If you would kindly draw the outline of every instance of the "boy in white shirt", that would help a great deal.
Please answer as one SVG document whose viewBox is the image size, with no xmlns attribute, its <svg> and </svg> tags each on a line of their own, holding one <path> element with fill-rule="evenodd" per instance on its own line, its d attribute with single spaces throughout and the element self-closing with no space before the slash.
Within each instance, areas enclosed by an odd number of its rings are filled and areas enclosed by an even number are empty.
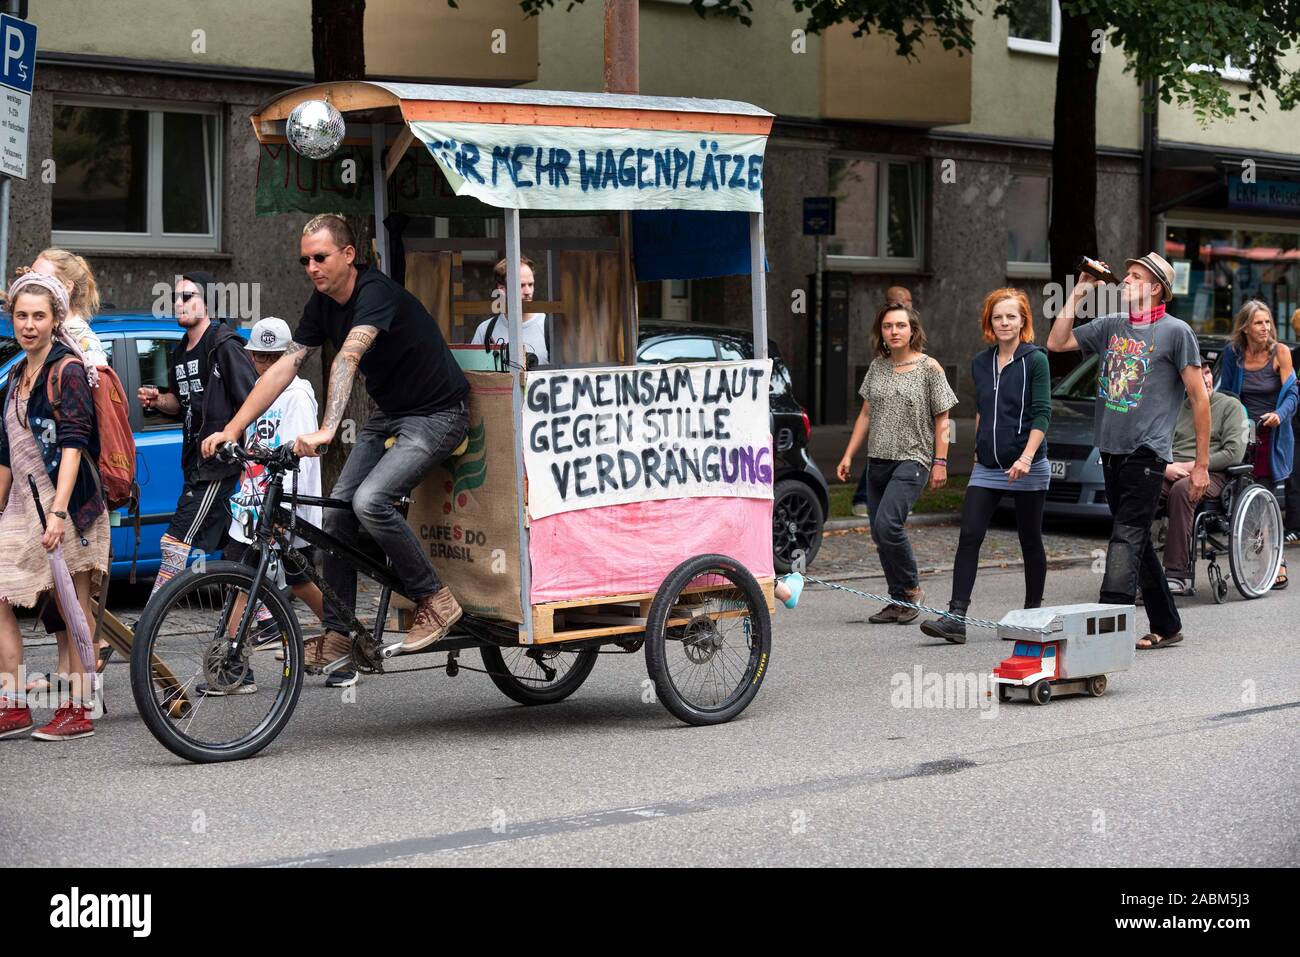
<svg viewBox="0 0 1300 957">
<path fill-rule="evenodd" d="M 552 363 L 546 313 L 525 313 L 521 325 L 527 367 Z M 509 342 L 509 321 L 503 311 L 479 324 L 472 339 L 472 344 L 487 344 L 501 345 Z M 524 304 L 533 301 L 535 285 L 533 261 L 522 256 L 520 267 L 521 298 Z M 494 268 L 494 277 L 497 288 L 503 296 L 506 288 L 506 260 L 502 259 Z"/>
</svg>

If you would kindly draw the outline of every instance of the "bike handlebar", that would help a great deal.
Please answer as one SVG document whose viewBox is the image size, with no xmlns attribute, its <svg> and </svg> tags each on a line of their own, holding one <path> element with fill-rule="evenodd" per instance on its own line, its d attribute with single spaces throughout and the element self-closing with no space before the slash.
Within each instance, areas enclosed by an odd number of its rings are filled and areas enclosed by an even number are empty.
<svg viewBox="0 0 1300 957">
<path fill-rule="evenodd" d="M 233 442 L 227 442 L 218 447 L 216 457 L 226 463 L 254 463 L 264 465 L 273 471 L 282 470 L 297 470 L 300 458 L 294 454 L 292 445 L 285 445 L 273 450 L 258 448 L 245 449 Z"/>
</svg>

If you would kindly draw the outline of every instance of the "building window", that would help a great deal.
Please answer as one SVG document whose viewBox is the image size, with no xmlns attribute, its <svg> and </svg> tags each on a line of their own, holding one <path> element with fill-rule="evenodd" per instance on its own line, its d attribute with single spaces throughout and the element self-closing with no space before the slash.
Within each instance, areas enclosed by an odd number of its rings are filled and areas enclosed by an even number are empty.
<svg viewBox="0 0 1300 957">
<path fill-rule="evenodd" d="M 836 198 L 836 232 L 827 242 L 828 266 L 834 269 L 919 269 L 921 264 L 923 205 L 923 166 L 919 161 L 855 156 L 851 157 L 832 157 L 829 162 L 830 193 Z"/>
<path fill-rule="evenodd" d="M 56 103 L 53 113 L 53 155 L 55 166 L 52 206 L 53 243 L 82 248 L 156 250 L 217 250 L 220 242 L 220 127 L 218 109 L 180 111 L 136 104 Z"/>
<path fill-rule="evenodd" d="M 1295 333 L 1289 318 L 1300 306 L 1300 230 L 1265 226 L 1250 228 L 1220 223 L 1184 221 L 1166 224 L 1164 255 L 1175 269 L 1174 296 L 1169 305 L 1169 311 L 1190 324 L 1197 333 L 1229 334 L 1236 313 L 1248 299 L 1260 299 L 1271 307 L 1280 340 L 1295 342 Z"/>
<path fill-rule="evenodd" d="M 1008 17 L 1008 46 L 1011 50 L 1055 56 L 1058 54 L 1060 31 L 1060 10 L 1056 0 L 1012 0 Z"/>
<path fill-rule="evenodd" d="M 1016 173 L 1011 175 L 1004 206 L 1007 230 L 1007 271 L 1009 275 L 1030 277 L 1047 276 L 1050 270 L 1050 260 L 1048 240 L 1051 203 L 1050 176 L 1028 173 Z"/>
</svg>

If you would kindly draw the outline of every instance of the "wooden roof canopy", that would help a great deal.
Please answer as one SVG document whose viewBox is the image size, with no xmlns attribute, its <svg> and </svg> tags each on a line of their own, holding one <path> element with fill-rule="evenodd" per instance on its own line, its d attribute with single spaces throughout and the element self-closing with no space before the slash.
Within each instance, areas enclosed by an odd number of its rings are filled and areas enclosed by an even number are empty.
<svg viewBox="0 0 1300 957">
<path fill-rule="evenodd" d="M 560 126 L 742 134 L 768 136 L 775 115 L 747 103 L 724 100 L 423 84 L 350 81 L 310 85 L 291 90 L 263 104 L 251 117 L 255 135 L 261 143 L 285 143 L 285 122 L 294 108 L 306 100 L 323 99 L 333 104 L 349 122 L 397 124 L 433 120 L 468 123 Z"/>
</svg>

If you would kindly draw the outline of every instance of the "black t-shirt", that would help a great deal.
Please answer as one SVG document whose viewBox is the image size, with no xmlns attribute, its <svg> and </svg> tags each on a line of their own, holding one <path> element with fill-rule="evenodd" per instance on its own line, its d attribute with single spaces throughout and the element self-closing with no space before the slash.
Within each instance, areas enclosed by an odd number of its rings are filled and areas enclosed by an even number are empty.
<svg viewBox="0 0 1300 957">
<path fill-rule="evenodd" d="M 199 463 L 199 430 L 202 424 L 202 403 L 211 372 L 209 354 L 214 347 L 220 324 L 213 320 L 198 344 L 192 349 L 187 348 L 188 338 L 182 337 L 172 353 L 169 371 L 169 391 L 178 398 L 183 426 L 182 466 L 186 477 L 190 476 Z"/>
<path fill-rule="evenodd" d="M 469 386 L 439 328 L 425 308 L 410 292 L 376 269 L 358 265 L 353 295 L 342 305 L 318 291 L 312 294 L 293 339 L 304 346 L 321 346 L 327 339 L 339 349 L 351 328 L 368 325 L 381 330 L 372 347 L 361 359 L 360 371 L 364 376 L 367 390 L 382 412 L 391 416 L 429 415 L 456 405 L 468 394 Z"/>
</svg>

